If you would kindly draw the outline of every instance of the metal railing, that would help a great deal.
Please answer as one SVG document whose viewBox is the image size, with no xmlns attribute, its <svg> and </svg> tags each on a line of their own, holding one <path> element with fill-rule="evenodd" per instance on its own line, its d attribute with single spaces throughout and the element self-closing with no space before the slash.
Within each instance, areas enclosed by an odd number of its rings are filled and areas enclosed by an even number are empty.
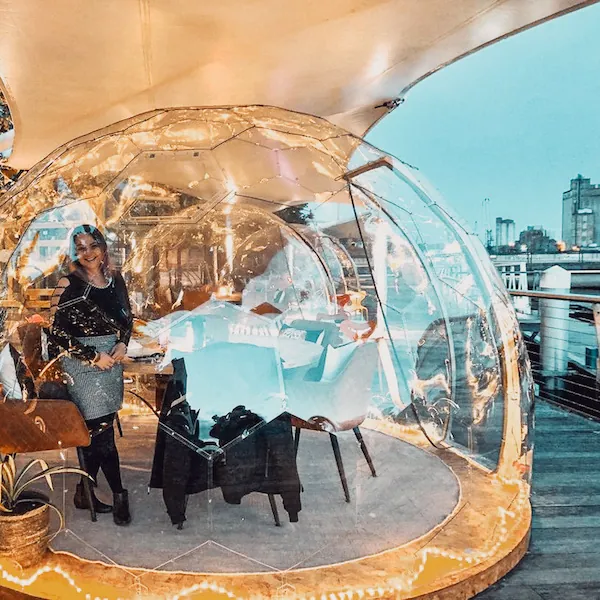
<svg viewBox="0 0 600 600">
<path fill-rule="evenodd" d="M 538 291 L 510 290 L 513 300 L 520 298 L 529 298 L 528 313 L 518 312 L 523 304 L 515 302 L 521 328 L 529 353 L 539 397 L 600 420 L 600 364 L 599 357 L 600 335 L 600 296 L 584 294 L 558 293 Z"/>
</svg>

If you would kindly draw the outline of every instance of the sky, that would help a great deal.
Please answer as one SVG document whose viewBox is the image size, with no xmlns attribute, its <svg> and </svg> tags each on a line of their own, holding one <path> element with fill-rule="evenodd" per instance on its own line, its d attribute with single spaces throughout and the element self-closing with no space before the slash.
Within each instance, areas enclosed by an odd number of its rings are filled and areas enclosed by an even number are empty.
<svg viewBox="0 0 600 600">
<path fill-rule="evenodd" d="M 562 193 L 569 189 L 570 180 L 580 173 L 600 185 L 600 3 L 555 19 L 485 48 L 439 71 L 415 86 L 406 96 L 406 101 L 374 128 L 367 137 L 371 143 L 417 167 L 442 194 L 448 203 L 483 240 L 486 230 L 483 200 L 489 198 L 491 227 L 495 234 L 495 217 L 515 219 L 517 234 L 528 225 L 543 226 L 556 239 L 561 239 Z"/>
</svg>

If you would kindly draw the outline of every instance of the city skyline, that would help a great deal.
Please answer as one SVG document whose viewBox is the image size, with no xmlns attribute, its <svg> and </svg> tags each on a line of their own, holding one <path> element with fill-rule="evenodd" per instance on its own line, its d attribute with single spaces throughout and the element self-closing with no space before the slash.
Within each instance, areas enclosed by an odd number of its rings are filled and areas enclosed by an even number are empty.
<svg viewBox="0 0 600 600">
<path fill-rule="evenodd" d="M 600 5 L 592 5 L 509 38 L 464 58 L 430 76 L 409 92 L 404 103 L 370 132 L 367 140 L 420 169 L 469 227 L 484 239 L 486 228 L 495 229 L 496 216 L 515 220 L 517 233 L 530 226 L 543 227 L 551 236 L 560 241 L 563 193 L 569 190 L 569 182 L 580 174 L 594 183 L 600 183 L 600 114 L 595 108 L 600 92 L 600 40 L 597 35 L 600 25 Z M 483 199 L 489 197 L 489 223 L 485 223 Z"/>
</svg>

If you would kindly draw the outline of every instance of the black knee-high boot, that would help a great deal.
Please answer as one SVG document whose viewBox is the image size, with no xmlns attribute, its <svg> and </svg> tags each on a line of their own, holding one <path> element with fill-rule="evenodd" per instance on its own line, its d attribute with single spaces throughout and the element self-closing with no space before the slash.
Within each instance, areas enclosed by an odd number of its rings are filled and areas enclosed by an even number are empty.
<svg viewBox="0 0 600 600">
<path fill-rule="evenodd" d="M 122 486 L 120 470 L 120 462 L 118 452 L 115 441 L 114 428 L 111 421 L 111 426 L 99 434 L 97 444 L 100 461 L 100 466 L 106 478 L 113 493 L 113 518 L 116 525 L 128 525 L 131 521 L 128 493 Z"/>
<path fill-rule="evenodd" d="M 99 450 L 95 442 L 95 438 L 92 435 L 90 446 L 82 448 L 83 460 L 84 458 L 86 472 L 96 481 L 100 466 L 101 459 Z M 77 509 L 90 509 L 89 502 L 84 490 L 83 478 L 77 485 L 74 497 L 74 504 Z M 93 486 L 91 490 L 92 502 L 94 503 L 95 511 L 100 514 L 112 512 L 113 506 L 101 501 L 96 497 Z"/>
<path fill-rule="evenodd" d="M 77 509 L 90 509 L 89 503 L 84 491 L 84 484 L 80 481 L 76 486 L 76 491 L 74 497 L 74 504 Z M 91 491 L 92 502 L 94 503 L 95 512 L 101 514 L 113 512 L 113 506 L 99 500 L 95 495 L 94 490 L 92 486 Z"/>
<path fill-rule="evenodd" d="M 99 465 L 105 476 L 110 488 L 113 493 L 119 493 L 123 491 L 120 469 L 120 462 L 114 434 L 114 427 L 111 426 L 98 434 L 96 442 L 97 454 L 99 461 Z"/>
</svg>

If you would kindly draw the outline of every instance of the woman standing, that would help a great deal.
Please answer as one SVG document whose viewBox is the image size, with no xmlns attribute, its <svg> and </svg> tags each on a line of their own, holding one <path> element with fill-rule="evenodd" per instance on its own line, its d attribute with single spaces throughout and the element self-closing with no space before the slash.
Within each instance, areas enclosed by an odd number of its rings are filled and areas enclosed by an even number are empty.
<svg viewBox="0 0 600 600">
<path fill-rule="evenodd" d="M 70 396 L 81 412 L 90 430 L 91 444 L 83 449 L 86 470 L 95 480 L 101 467 L 113 494 L 113 506 L 103 503 L 91 494 L 97 513 L 113 512 L 114 523 L 127 526 L 131 520 L 127 491 L 123 487 L 113 425 L 116 413 L 121 407 L 123 399 L 123 367 L 121 363 L 126 354 L 133 321 L 127 290 L 122 276 L 111 267 L 105 238 L 97 228 L 91 225 L 80 225 L 71 234 L 71 272 L 59 281 L 52 298 L 53 321 L 50 330 L 51 339 L 62 349 L 61 362 Z M 74 501 L 76 508 L 89 509 L 81 481 L 77 486 Z"/>
</svg>

